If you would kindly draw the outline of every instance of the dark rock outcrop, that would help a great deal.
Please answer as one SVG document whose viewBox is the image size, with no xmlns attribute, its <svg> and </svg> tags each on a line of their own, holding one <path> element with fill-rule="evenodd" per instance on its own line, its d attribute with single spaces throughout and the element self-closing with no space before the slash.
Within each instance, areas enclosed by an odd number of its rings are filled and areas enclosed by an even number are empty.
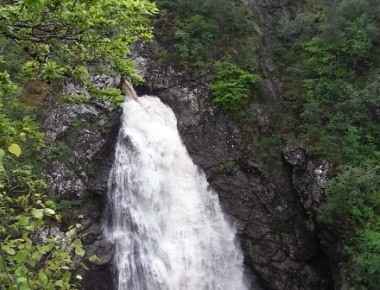
<svg viewBox="0 0 380 290">
<path fill-rule="evenodd" d="M 291 167 L 291 175 L 293 186 L 297 194 L 306 215 L 310 229 L 317 235 L 321 249 L 325 258 L 326 268 L 329 268 L 331 277 L 334 281 L 335 289 L 346 289 L 343 285 L 345 282 L 344 278 L 345 274 L 342 264 L 344 252 L 342 241 L 337 231 L 321 221 L 320 216 L 321 209 L 326 199 L 325 192 L 327 184 L 330 167 L 330 163 L 325 160 L 315 160 L 309 156 L 303 148 L 289 146 L 283 152 L 284 159 Z"/>
<path fill-rule="evenodd" d="M 302 148 L 293 148 L 289 147 L 284 150 L 283 157 L 292 167 L 292 184 L 298 195 L 300 201 L 307 214 L 308 214 L 315 219 L 324 200 L 324 191 L 327 185 L 329 166 L 330 168 L 329 162 L 325 161 L 315 160 L 308 158 L 306 151 Z"/>
<path fill-rule="evenodd" d="M 47 142 L 55 146 L 52 152 L 46 152 L 47 160 L 46 172 L 50 193 L 59 199 L 64 212 L 63 221 L 68 225 L 76 223 L 81 225 L 80 235 L 86 251 L 86 255 L 82 261 L 90 269 L 83 273 L 83 289 L 94 290 L 112 290 L 113 279 L 111 262 L 113 249 L 111 244 L 103 237 L 103 221 L 106 204 L 108 175 L 113 163 L 113 154 L 118 132 L 121 110 L 107 103 L 94 100 L 84 104 L 67 104 L 54 101 L 46 111 L 43 125 Z M 64 94 L 80 94 L 89 95 L 89 93 L 79 86 L 72 83 L 66 83 L 64 90 Z M 106 82 L 106 86 L 115 84 L 110 80 L 99 76 L 93 82 L 102 85 Z M 96 256 L 96 259 L 88 259 Z"/>
</svg>

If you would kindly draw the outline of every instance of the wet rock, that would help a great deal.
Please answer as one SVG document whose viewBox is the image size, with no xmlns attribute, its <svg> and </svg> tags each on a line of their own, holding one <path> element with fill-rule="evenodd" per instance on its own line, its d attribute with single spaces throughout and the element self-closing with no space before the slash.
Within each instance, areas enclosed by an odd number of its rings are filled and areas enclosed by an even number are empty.
<svg viewBox="0 0 380 290">
<path fill-rule="evenodd" d="M 115 75 L 115 76 L 103 74 L 99 75 L 95 75 L 91 77 L 91 80 L 94 85 L 99 89 L 112 88 L 116 88 L 119 86 L 121 79 L 120 75 Z"/>
<path fill-rule="evenodd" d="M 98 194 L 105 194 L 107 181 L 108 172 L 112 165 L 112 158 L 113 148 L 117 135 L 120 114 L 121 110 L 115 107 L 111 108 L 106 104 L 99 101 L 93 103 L 81 104 L 57 104 L 48 111 L 43 125 L 47 141 L 57 147 L 58 160 L 54 160 L 48 165 L 47 174 L 49 181 L 50 192 L 58 196 L 78 198 L 87 192 L 95 192 Z"/>
<path fill-rule="evenodd" d="M 67 224 L 81 223 L 83 229 L 79 232 L 86 251 L 86 258 L 82 261 L 74 261 L 77 263 L 85 261 L 89 269 L 80 274 L 83 278 L 83 289 L 100 290 L 112 289 L 113 277 L 111 261 L 113 253 L 113 249 L 111 243 L 105 239 L 102 231 L 103 217 L 106 206 L 106 200 L 108 175 L 113 163 L 113 154 L 118 132 L 121 109 L 104 102 L 89 97 L 89 101 L 84 104 L 63 104 L 59 102 L 51 104 L 45 114 L 43 125 L 47 142 L 52 145 L 49 150 L 45 152 L 47 161 L 45 173 L 48 181 L 49 193 L 57 197 L 60 201 L 67 205 L 63 213 L 63 218 Z M 67 95 L 90 94 L 78 84 L 67 82 L 62 93 Z M 118 82 L 118 78 L 102 76 L 93 77 L 96 86 L 101 88 L 113 86 Z M 92 255 L 97 257 L 93 262 L 87 261 Z"/>
<path fill-rule="evenodd" d="M 66 81 L 64 86 L 63 89 L 62 95 L 65 96 L 76 96 L 80 95 L 90 97 L 90 95 L 87 89 L 81 85 L 75 82 L 67 81 Z"/>
<path fill-rule="evenodd" d="M 111 263 L 112 265 L 113 254 L 114 250 L 112 242 L 111 242 L 105 238 L 100 238 L 102 239 L 96 239 L 95 241 L 91 241 L 91 243 L 87 244 L 86 250 L 86 256 L 90 258 L 90 264 L 92 264 L 92 266 L 103 266 L 107 265 L 112 266 Z M 101 237 L 101 233 L 98 233 L 96 238 Z M 85 240 L 88 241 L 88 239 Z"/>
<path fill-rule="evenodd" d="M 329 170 L 330 166 L 328 161 L 314 160 L 308 157 L 305 150 L 302 148 L 295 148 L 287 147 L 283 153 L 284 158 L 292 167 L 292 182 L 295 189 L 299 195 L 300 200 L 305 210 L 314 217 L 316 217 L 322 203 L 325 199 L 325 193 L 324 191 L 327 185 Z"/>
<path fill-rule="evenodd" d="M 262 133 L 266 133 L 270 132 L 271 126 L 271 122 L 270 117 L 265 107 L 259 104 L 251 104 L 249 107 L 248 114 L 252 114 L 255 119 Z"/>
<path fill-rule="evenodd" d="M 291 175 L 293 185 L 298 195 L 299 200 L 307 216 L 308 224 L 309 228 L 313 231 L 318 239 L 321 257 L 325 257 L 323 264 L 326 268 L 330 270 L 329 274 L 335 285 L 338 289 L 345 289 L 338 285 L 345 284 L 342 265 L 343 257 L 343 245 L 338 233 L 320 220 L 318 218 L 322 207 L 326 199 L 326 195 L 325 191 L 327 186 L 330 167 L 330 162 L 323 160 L 316 160 L 310 157 L 302 147 L 287 147 L 283 153 L 284 158 L 291 167 Z"/>
<path fill-rule="evenodd" d="M 37 233 L 36 237 L 35 237 L 37 241 L 41 241 L 43 243 L 47 243 L 49 239 L 53 238 L 58 241 L 61 241 L 63 244 L 65 241 L 65 233 L 60 230 L 59 228 L 54 226 L 55 227 L 49 227 L 45 228 Z"/>
<path fill-rule="evenodd" d="M 90 265 L 88 271 L 85 272 L 83 282 L 81 288 L 81 289 L 86 290 L 109 290 L 114 289 L 114 273 L 112 269 L 109 265 L 102 265 L 94 267 Z"/>
<path fill-rule="evenodd" d="M 54 141 L 78 120 L 86 120 L 90 121 L 92 117 L 93 119 L 97 118 L 98 111 L 92 106 L 82 104 L 78 105 L 74 104 L 75 105 L 66 105 L 58 106 L 47 113 L 47 117 L 44 122 L 43 127 L 49 142 L 50 141 Z"/>
<path fill-rule="evenodd" d="M 297 147 L 295 148 L 288 148 L 284 150 L 283 155 L 286 161 L 293 166 L 304 167 L 306 163 L 306 153 L 304 149 L 302 148 Z"/>
<path fill-rule="evenodd" d="M 71 199 L 78 199 L 85 191 L 85 186 L 81 178 L 77 176 L 75 172 L 71 170 L 63 163 L 57 161 L 53 161 L 47 170 L 48 171 L 47 175 L 49 188 L 49 193 L 54 195 Z"/>
</svg>

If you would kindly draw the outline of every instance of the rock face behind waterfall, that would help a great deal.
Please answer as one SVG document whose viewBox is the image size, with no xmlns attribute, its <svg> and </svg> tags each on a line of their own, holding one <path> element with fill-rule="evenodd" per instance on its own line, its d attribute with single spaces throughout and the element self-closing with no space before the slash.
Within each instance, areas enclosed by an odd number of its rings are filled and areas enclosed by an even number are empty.
<svg viewBox="0 0 380 290">
<path fill-rule="evenodd" d="M 109 172 L 113 162 L 114 148 L 118 134 L 121 110 L 108 103 L 95 101 L 85 104 L 64 104 L 52 101 L 46 111 L 43 126 L 46 136 L 47 142 L 54 144 L 57 149 L 55 160 L 47 165 L 46 173 L 49 184 L 49 192 L 61 202 L 63 209 L 63 220 L 68 224 L 81 224 L 80 234 L 86 251 L 85 263 L 90 270 L 80 274 L 84 277 L 83 289 L 94 290 L 112 290 L 113 278 L 111 263 L 113 252 L 113 246 L 103 237 L 102 230 L 103 218 L 106 202 L 107 184 Z M 88 92 L 78 84 L 67 82 L 64 87 L 64 94 L 88 94 Z M 95 84 L 106 81 L 112 85 L 116 82 L 112 78 L 103 76 L 94 79 Z M 93 263 L 89 262 L 88 258 L 95 255 L 99 258 Z"/>
</svg>

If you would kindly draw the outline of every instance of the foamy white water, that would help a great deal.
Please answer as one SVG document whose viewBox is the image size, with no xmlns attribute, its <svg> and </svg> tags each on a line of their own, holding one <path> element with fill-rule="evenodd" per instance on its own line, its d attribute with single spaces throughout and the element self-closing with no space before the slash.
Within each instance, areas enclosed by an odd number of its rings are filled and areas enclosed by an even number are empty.
<svg viewBox="0 0 380 290">
<path fill-rule="evenodd" d="M 115 266 L 117 270 L 116 282 L 118 290 L 246 290 L 243 274 L 243 258 L 240 250 L 235 241 L 235 230 L 226 220 L 222 212 L 217 195 L 210 189 L 204 174 L 193 163 L 179 135 L 175 116 L 171 109 L 155 97 L 146 96 L 139 98 L 127 98 L 123 106 L 122 124 L 117 143 L 115 159 L 109 182 L 109 198 L 112 221 L 107 230 L 107 234 L 115 244 Z"/>
</svg>

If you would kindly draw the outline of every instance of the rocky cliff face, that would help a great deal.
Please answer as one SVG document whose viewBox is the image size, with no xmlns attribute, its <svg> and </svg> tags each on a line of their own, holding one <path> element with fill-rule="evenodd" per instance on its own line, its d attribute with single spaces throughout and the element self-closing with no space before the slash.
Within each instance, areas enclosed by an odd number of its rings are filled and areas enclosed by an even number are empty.
<svg viewBox="0 0 380 290">
<path fill-rule="evenodd" d="M 88 267 L 88 271 L 79 270 L 84 278 L 83 289 L 107 290 L 112 289 L 113 278 L 111 261 L 112 257 L 112 246 L 105 238 L 102 233 L 102 228 L 107 199 L 107 183 L 109 171 L 113 162 L 113 153 L 119 127 L 119 121 L 121 110 L 110 104 L 94 100 L 85 104 L 64 104 L 54 101 L 46 111 L 43 126 L 46 133 L 47 142 L 55 145 L 56 149 L 54 160 L 46 165 L 46 173 L 49 183 L 49 192 L 58 198 L 63 209 L 65 224 L 81 224 L 80 234 L 86 251 L 86 256 L 82 262 Z M 64 87 L 63 95 L 79 94 L 90 95 L 87 91 L 78 84 L 67 82 Z M 115 80 L 109 77 L 96 76 L 93 81 L 95 85 L 104 86 L 104 81 L 110 86 L 115 86 Z M 88 258 L 95 255 L 100 259 L 90 262 Z"/>
</svg>

